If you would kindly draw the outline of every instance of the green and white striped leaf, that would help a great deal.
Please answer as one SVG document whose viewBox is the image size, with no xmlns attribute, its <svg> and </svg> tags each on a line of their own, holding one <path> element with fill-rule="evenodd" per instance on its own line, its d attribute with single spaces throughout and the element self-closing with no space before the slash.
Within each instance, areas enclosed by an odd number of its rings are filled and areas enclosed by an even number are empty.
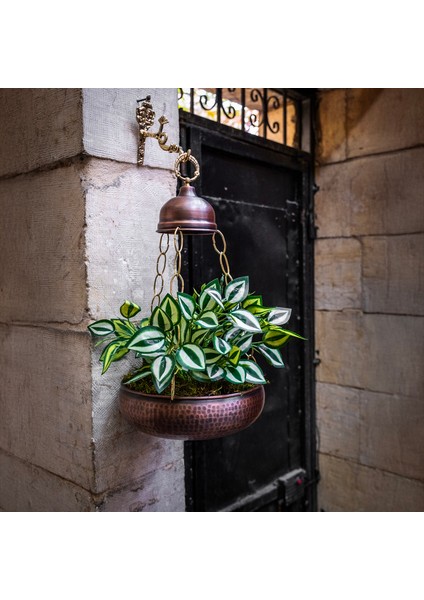
<svg viewBox="0 0 424 600">
<path fill-rule="evenodd" d="M 149 366 L 143 366 L 141 370 L 140 370 L 130 379 L 126 381 L 125 380 L 125 384 L 134 383 L 146 377 L 151 374 L 151 367 Z"/>
<path fill-rule="evenodd" d="M 251 348 L 253 339 L 253 334 L 246 334 L 237 339 L 237 345 L 240 349 L 242 354 L 246 353 Z"/>
<path fill-rule="evenodd" d="M 222 355 L 225 355 L 229 353 L 231 349 L 231 346 L 226 340 L 216 336 L 214 336 L 212 341 L 214 347 L 216 351 Z"/>
<path fill-rule="evenodd" d="M 255 383 L 262 384 L 266 383 L 262 370 L 259 365 L 258 365 L 253 361 L 245 360 L 241 360 L 239 364 L 245 370 L 246 376 L 246 382 L 251 383 Z"/>
<path fill-rule="evenodd" d="M 249 276 L 244 276 L 235 279 L 229 283 L 226 287 L 225 292 L 225 300 L 232 304 L 237 304 L 245 300 L 249 292 Z"/>
<path fill-rule="evenodd" d="M 174 372 L 175 363 L 174 359 L 168 356 L 160 356 L 154 360 L 151 366 L 151 370 L 155 387 L 159 395 L 170 383 Z"/>
<path fill-rule="evenodd" d="M 248 311 L 243 309 L 232 311 L 229 315 L 230 318 L 238 328 L 247 331 L 255 333 L 261 333 L 261 327 L 256 317 Z"/>
<path fill-rule="evenodd" d="M 220 292 L 214 288 L 207 288 L 206 290 L 205 288 L 205 293 L 209 295 L 215 302 L 217 304 L 223 309 L 225 310 L 224 303 L 223 305 L 222 297 Z"/>
<path fill-rule="evenodd" d="M 214 364 L 214 365 L 207 366 L 207 367 L 206 371 L 211 381 L 217 381 L 223 378 L 225 374 L 225 372 L 223 368 L 218 365 Z"/>
<path fill-rule="evenodd" d="M 119 319 L 114 319 L 112 320 L 114 327 L 115 333 L 119 336 L 125 338 L 130 338 L 137 330 L 133 324 L 128 321 L 123 321 Z"/>
<path fill-rule="evenodd" d="M 285 366 L 279 350 L 270 348 L 262 344 L 257 346 L 257 350 L 265 357 L 269 364 L 277 368 L 282 368 Z"/>
<path fill-rule="evenodd" d="M 233 367 L 235 366 L 228 366 L 225 370 L 225 374 L 224 378 L 231 383 L 236 384 L 240 384 L 245 383 L 246 379 L 246 374 L 244 370 L 241 366 Z"/>
<path fill-rule="evenodd" d="M 172 325 L 176 325 L 179 323 L 181 316 L 181 310 L 179 305 L 177 301 L 169 294 L 167 294 L 161 303 L 160 307 L 165 313 L 171 321 Z"/>
<path fill-rule="evenodd" d="M 194 344 L 186 344 L 178 350 L 176 355 L 178 363 L 182 366 L 192 371 L 202 370 L 203 371 L 206 367 L 205 355 L 202 348 Z"/>
<path fill-rule="evenodd" d="M 129 349 L 142 353 L 144 355 L 150 355 L 161 350 L 165 344 L 165 335 L 163 331 L 153 326 L 149 326 L 139 329 L 127 345 Z"/>
<path fill-rule="evenodd" d="M 139 328 L 145 327 L 150 325 L 150 318 L 148 317 L 146 317 L 142 319 L 140 323 Z"/>
<path fill-rule="evenodd" d="M 301 335 L 289 330 L 281 329 L 282 332 L 290 337 L 294 337 L 305 341 L 306 339 L 305 337 L 301 336 Z"/>
<path fill-rule="evenodd" d="M 267 319 L 270 324 L 275 325 L 282 325 L 289 321 L 291 314 L 291 309 L 287 308 L 274 308 L 269 314 Z"/>
<path fill-rule="evenodd" d="M 150 320 L 152 326 L 156 327 L 165 332 L 170 331 L 173 327 L 172 321 L 162 308 L 158 306 L 154 309 L 152 314 Z"/>
<path fill-rule="evenodd" d="M 202 288 L 201 293 L 199 297 L 198 302 L 201 311 L 208 311 L 215 307 L 217 301 L 208 293 L 210 290 L 214 290 L 220 293 L 220 287 L 219 280 L 215 279 L 203 287 Z"/>
<path fill-rule="evenodd" d="M 228 342 L 230 342 L 234 340 L 236 336 L 237 336 L 241 333 L 241 329 L 237 327 L 234 327 L 230 329 L 224 334 L 224 340 Z"/>
<path fill-rule="evenodd" d="M 174 335 L 174 341 L 175 343 L 179 342 L 180 345 L 190 341 L 190 330 L 188 322 L 183 315 L 181 318 L 179 325 L 178 323 L 179 334 L 179 338 L 178 336 L 178 332 L 177 331 Z"/>
<path fill-rule="evenodd" d="M 196 325 L 204 329 L 214 329 L 218 327 L 218 321 L 217 317 L 214 312 L 210 311 L 209 311 L 202 313 L 202 314 L 199 319 L 195 321 Z"/>
<path fill-rule="evenodd" d="M 191 339 L 190 341 L 199 345 L 204 341 L 205 337 L 209 334 L 209 330 L 205 329 L 199 329 L 191 333 Z"/>
<path fill-rule="evenodd" d="M 191 320 L 194 314 L 196 306 L 196 303 L 192 296 L 182 292 L 178 292 L 177 296 L 179 305 L 183 316 L 188 320 Z"/>
<path fill-rule="evenodd" d="M 105 336 L 114 332 L 114 326 L 111 320 L 99 320 L 89 325 L 88 328 L 92 335 L 99 336 Z"/>
<path fill-rule="evenodd" d="M 128 353 L 128 349 L 123 346 L 121 341 L 115 341 L 108 344 L 100 356 L 100 360 L 103 364 L 102 374 L 104 374 L 108 369 L 111 363 L 120 359 Z"/>
<path fill-rule="evenodd" d="M 136 304 L 128 300 L 126 300 L 122 305 L 120 308 L 120 311 L 123 317 L 129 319 L 133 317 L 140 312 L 141 308 Z"/>
<path fill-rule="evenodd" d="M 197 381 L 205 383 L 210 381 L 210 379 L 207 373 L 200 371 L 193 371 L 190 373 L 191 377 Z"/>
<path fill-rule="evenodd" d="M 241 351 L 239 347 L 235 346 L 233 346 L 227 358 L 232 365 L 237 366 L 239 362 L 241 355 Z"/>
<path fill-rule="evenodd" d="M 206 365 L 211 365 L 217 363 L 222 357 L 222 355 L 218 352 L 212 348 L 203 348 L 203 349 L 205 356 Z"/>
<path fill-rule="evenodd" d="M 263 300 L 261 295 L 250 295 L 244 300 L 242 304 L 242 308 L 251 310 L 250 309 L 250 308 L 255 306 L 259 307 L 263 307 Z"/>
<path fill-rule="evenodd" d="M 277 348 L 281 347 L 288 341 L 290 336 L 281 329 L 275 326 L 271 326 L 265 334 L 262 341 L 270 348 Z"/>
</svg>

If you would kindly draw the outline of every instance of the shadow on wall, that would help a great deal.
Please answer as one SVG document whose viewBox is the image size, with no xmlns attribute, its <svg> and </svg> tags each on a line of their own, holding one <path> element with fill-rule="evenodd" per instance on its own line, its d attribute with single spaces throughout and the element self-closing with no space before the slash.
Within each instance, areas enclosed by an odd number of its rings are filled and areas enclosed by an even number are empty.
<svg viewBox="0 0 424 600">
<path fill-rule="evenodd" d="M 329 126 L 328 119 L 325 119 L 326 138 L 331 134 L 331 144 L 333 151 L 345 145 L 350 133 L 361 120 L 382 93 L 384 89 L 355 89 L 355 111 L 351 115 L 349 111 L 349 90 L 345 90 L 344 94 L 340 98 L 338 107 L 332 107 L 335 117 L 333 125 L 331 125 L 331 132 L 329 132 Z M 323 148 L 322 139 L 323 124 L 322 119 L 322 111 L 318 110 L 316 138 L 317 144 L 317 157 L 325 155 Z M 340 127 L 336 120 L 342 120 L 344 123 L 344 127 Z"/>
</svg>

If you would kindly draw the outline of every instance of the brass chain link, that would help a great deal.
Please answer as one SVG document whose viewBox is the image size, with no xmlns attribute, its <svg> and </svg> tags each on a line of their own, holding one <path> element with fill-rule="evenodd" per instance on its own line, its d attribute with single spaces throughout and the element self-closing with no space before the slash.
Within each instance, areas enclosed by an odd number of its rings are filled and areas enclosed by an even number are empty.
<svg viewBox="0 0 424 600">
<path fill-rule="evenodd" d="M 230 268 L 227 256 L 226 255 L 227 245 L 225 237 L 223 233 L 219 229 L 212 235 L 212 241 L 213 247 L 216 252 L 219 256 L 219 260 L 222 272 L 225 278 L 225 283 L 227 284 L 234 279 L 233 278 L 230 273 Z M 217 243 L 216 236 L 219 235 L 221 239 L 222 245 L 222 250 L 219 250 Z"/>
<path fill-rule="evenodd" d="M 160 304 L 161 295 L 164 287 L 164 278 L 163 276 L 166 268 L 167 260 L 167 254 L 169 247 L 169 234 L 162 234 L 160 238 L 159 247 L 159 255 L 157 259 L 156 266 L 156 274 L 153 285 L 153 297 L 151 303 L 151 311 L 153 311 L 155 303 Z M 166 246 L 167 247 L 163 248 L 164 242 L 162 241 L 166 238 Z"/>
<path fill-rule="evenodd" d="M 175 280 L 177 280 L 177 293 L 178 291 L 178 283 L 180 283 L 181 288 L 180 292 L 184 292 L 184 280 L 181 274 L 182 260 L 182 252 L 184 244 L 184 238 L 183 233 L 179 227 L 177 227 L 174 232 L 174 246 L 175 250 L 174 269 L 174 273 L 170 281 L 170 294 L 173 295 L 173 285 Z"/>
</svg>

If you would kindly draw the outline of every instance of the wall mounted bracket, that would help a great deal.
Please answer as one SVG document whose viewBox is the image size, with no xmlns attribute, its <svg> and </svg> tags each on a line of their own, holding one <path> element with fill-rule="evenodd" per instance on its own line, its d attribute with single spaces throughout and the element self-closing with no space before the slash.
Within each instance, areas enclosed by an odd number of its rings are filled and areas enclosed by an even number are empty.
<svg viewBox="0 0 424 600">
<path fill-rule="evenodd" d="M 179 146 L 175 144 L 167 145 L 168 136 L 164 131 L 164 126 L 169 123 L 168 119 L 164 116 L 161 116 L 158 120 L 159 124 L 159 128 L 156 133 L 148 131 L 154 123 L 155 117 L 155 112 L 150 101 L 152 97 L 148 96 L 137 101 L 136 117 L 139 127 L 139 138 L 137 164 L 141 167 L 144 163 L 145 147 L 145 142 L 147 137 L 157 139 L 160 146 L 165 152 L 183 154 L 183 149 Z"/>
</svg>

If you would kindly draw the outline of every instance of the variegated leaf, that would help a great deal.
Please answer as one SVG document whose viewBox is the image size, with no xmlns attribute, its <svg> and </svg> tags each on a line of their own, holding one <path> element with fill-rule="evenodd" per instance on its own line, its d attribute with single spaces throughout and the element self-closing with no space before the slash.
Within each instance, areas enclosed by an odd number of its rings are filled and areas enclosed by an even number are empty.
<svg viewBox="0 0 424 600">
<path fill-rule="evenodd" d="M 165 344 L 165 335 L 163 331 L 153 326 L 150 326 L 139 329 L 127 345 L 128 349 L 134 350 L 143 354 L 152 354 L 161 350 Z"/>
<path fill-rule="evenodd" d="M 208 288 L 203 291 L 210 296 L 215 302 L 217 304 L 223 309 L 225 309 L 222 299 L 221 293 L 217 290 L 214 288 Z"/>
<path fill-rule="evenodd" d="M 202 313 L 198 320 L 195 321 L 196 325 L 204 329 L 214 329 L 218 327 L 218 321 L 217 317 L 214 312 L 210 311 L 209 311 Z"/>
<path fill-rule="evenodd" d="M 274 308 L 269 314 L 267 320 L 270 324 L 275 325 L 282 325 L 286 323 L 290 319 L 291 313 L 291 309 L 287 308 Z"/>
<path fill-rule="evenodd" d="M 179 323 L 181 316 L 181 310 L 179 305 L 177 301 L 169 294 L 167 294 L 160 304 L 160 308 L 163 310 L 170 320 L 173 326 Z"/>
<path fill-rule="evenodd" d="M 129 319 L 133 317 L 140 312 L 141 308 L 136 304 L 128 300 L 126 300 L 122 305 L 120 308 L 120 311 L 123 317 Z"/>
<path fill-rule="evenodd" d="M 246 376 L 246 382 L 251 383 L 255 383 L 262 384 L 266 383 L 262 370 L 259 365 L 258 365 L 253 361 L 245 360 L 241 360 L 239 364 L 245 370 Z"/>
<path fill-rule="evenodd" d="M 202 344 L 206 336 L 209 334 L 209 330 L 205 329 L 199 329 L 191 333 L 191 339 L 190 341 L 199 345 Z"/>
<path fill-rule="evenodd" d="M 129 338 L 136 332 L 136 328 L 133 324 L 128 321 L 123 321 L 119 319 L 114 319 L 112 320 L 114 327 L 115 333 L 119 336 L 125 338 Z"/>
<path fill-rule="evenodd" d="M 228 354 L 231 350 L 231 346 L 226 340 L 216 336 L 214 336 L 212 342 L 213 340 L 213 345 L 216 351 L 220 353 L 222 355 Z"/>
<path fill-rule="evenodd" d="M 200 371 L 192 371 L 190 374 L 193 379 L 195 380 L 203 383 L 211 381 L 207 373 Z"/>
<path fill-rule="evenodd" d="M 194 344 L 186 344 L 178 350 L 176 355 L 178 363 L 182 366 L 192 371 L 204 370 L 206 366 L 205 356 L 202 348 Z"/>
<path fill-rule="evenodd" d="M 161 307 L 157 306 L 153 311 L 150 319 L 151 325 L 160 329 L 165 332 L 169 331 L 173 328 L 173 324 L 170 318 Z"/>
<path fill-rule="evenodd" d="M 246 374 L 243 368 L 239 366 L 235 367 L 236 366 L 227 366 L 225 370 L 225 379 L 231 383 L 236 384 L 240 384 L 245 383 L 246 379 Z"/>
<path fill-rule="evenodd" d="M 224 340 L 230 343 L 231 342 L 235 339 L 235 337 L 239 335 L 241 333 L 241 329 L 238 327 L 234 327 L 230 329 L 224 334 Z"/>
<path fill-rule="evenodd" d="M 206 365 L 209 365 L 217 363 L 222 357 L 222 355 L 218 352 L 212 348 L 203 348 L 204 353 L 205 355 Z"/>
<path fill-rule="evenodd" d="M 196 306 L 196 303 L 192 296 L 182 292 L 178 292 L 177 296 L 179 305 L 183 316 L 188 320 L 191 320 L 194 314 Z"/>
<path fill-rule="evenodd" d="M 253 339 L 253 334 L 248 334 L 244 335 L 237 339 L 237 345 L 240 349 L 242 354 L 246 353 L 251 348 Z"/>
<path fill-rule="evenodd" d="M 235 346 L 233 346 L 230 352 L 227 357 L 229 361 L 233 366 L 237 366 L 239 362 L 241 355 L 241 351 L 239 347 Z"/>
<path fill-rule="evenodd" d="M 99 336 L 105 336 L 110 334 L 114 332 L 114 326 L 111 320 L 99 320 L 89 325 L 88 328 L 92 335 Z"/>
<path fill-rule="evenodd" d="M 104 374 L 108 369 L 111 363 L 120 359 L 128 353 L 128 349 L 123 346 L 121 341 L 115 341 L 108 344 L 100 356 L 100 360 L 103 364 L 102 374 Z"/>
<path fill-rule="evenodd" d="M 170 383 L 174 372 L 175 363 L 174 359 L 168 356 L 161 356 L 154 360 L 151 366 L 151 370 L 155 387 L 159 395 Z"/>
<path fill-rule="evenodd" d="M 134 383 L 146 377 L 151 374 L 151 367 L 149 366 L 143 366 L 141 370 L 140 370 L 130 379 L 126 381 L 125 380 L 125 384 Z"/>
<path fill-rule="evenodd" d="M 245 309 L 249 309 L 253 306 L 257 306 L 262 307 L 263 305 L 262 295 L 249 295 L 243 302 L 241 307 Z"/>
<path fill-rule="evenodd" d="M 281 347 L 288 341 L 290 336 L 281 329 L 275 326 L 271 326 L 266 332 L 263 337 L 263 341 L 265 345 L 271 348 L 277 348 Z"/>
<path fill-rule="evenodd" d="M 256 317 L 248 311 L 243 309 L 241 309 L 232 311 L 229 315 L 230 318 L 238 328 L 254 333 L 261 333 L 261 327 Z"/>
<path fill-rule="evenodd" d="M 282 368 L 285 366 L 280 352 L 276 349 L 270 348 L 260 343 L 256 348 L 266 359 L 271 365 L 277 368 Z"/>
<path fill-rule="evenodd" d="M 217 381 L 223 378 L 225 373 L 224 369 L 218 365 L 214 364 L 213 365 L 207 366 L 207 367 L 206 371 L 211 381 Z"/>
<path fill-rule="evenodd" d="M 249 276 L 244 276 L 235 279 L 229 283 L 226 287 L 225 292 L 225 300 L 232 304 L 237 304 L 243 301 L 247 296 L 249 292 Z"/>
</svg>

